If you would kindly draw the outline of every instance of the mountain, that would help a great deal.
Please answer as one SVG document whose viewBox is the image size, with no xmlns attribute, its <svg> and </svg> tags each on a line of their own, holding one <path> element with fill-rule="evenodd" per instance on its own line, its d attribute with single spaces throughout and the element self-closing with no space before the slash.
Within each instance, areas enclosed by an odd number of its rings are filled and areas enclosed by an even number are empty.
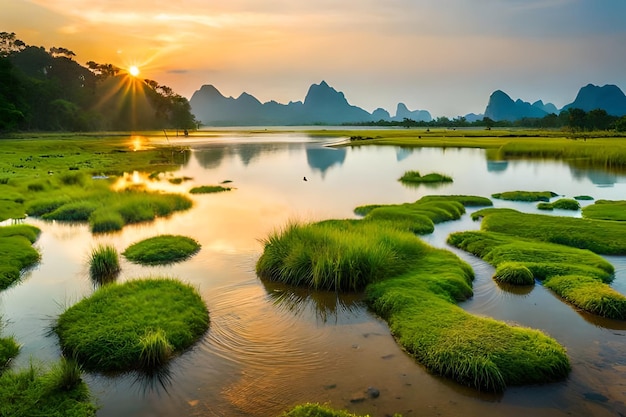
<svg viewBox="0 0 626 417">
<path fill-rule="evenodd" d="M 563 110 L 574 108 L 578 108 L 586 111 L 590 111 L 596 109 L 603 109 L 609 114 L 615 116 L 622 116 L 626 115 L 626 97 L 620 88 L 615 85 L 605 85 L 601 87 L 592 84 L 588 84 L 580 89 L 574 101 L 568 105 L 564 106 Z"/>
<path fill-rule="evenodd" d="M 497 90 L 490 96 L 489 101 L 484 113 L 484 116 L 496 121 L 506 120 L 509 121 L 515 121 L 526 117 L 531 118 L 541 118 L 552 112 L 552 109 L 556 110 L 556 107 L 550 103 L 544 105 L 541 100 L 531 104 L 520 99 L 513 101 L 507 94 L 500 90 Z"/>
<path fill-rule="evenodd" d="M 193 113 L 203 125 L 282 125 L 337 124 L 357 122 L 402 120 L 406 117 L 418 121 L 431 121 L 430 112 L 423 110 L 409 111 L 403 103 L 398 104 L 396 115 L 392 118 L 386 110 L 379 108 L 372 113 L 349 103 L 342 92 L 336 90 L 325 82 L 311 85 L 305 97 L 304 102 L 299 101 L 283 104 L 273 101 L 262 103 L 250 94 L 244 92 L 237 98 L 223 96 L 213 85 L 204 85 L 193 94 L 189 102 Z"/>
<path fill-rule="evenodd" d="M 428 111 L 422 110 L 409 111 L 404 103 L 398 103 L 396 111 L 396 116 L 391 119 L 394 121 L 403 121 L 406 117 L 406 119 L 410 119 L 416 121 L 431 121 L 432 117 Z"/>
</svg>

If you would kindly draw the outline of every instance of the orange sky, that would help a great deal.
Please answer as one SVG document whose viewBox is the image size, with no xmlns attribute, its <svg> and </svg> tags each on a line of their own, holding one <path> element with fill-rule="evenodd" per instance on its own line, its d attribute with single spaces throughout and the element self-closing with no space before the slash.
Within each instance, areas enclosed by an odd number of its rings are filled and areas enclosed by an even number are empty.
<svg viewBox="0 0 626 417">
<path fill-rule="evenodd" d="M 350 103 L 371 111 L 380 106 L 393 113 L 398 102 L 404 102 L 411 110 L 427 109 L 435 116 L 484 112 L 489 95 L 500 88 L 516 99 L 550 101 L 560 107 L 572 101 L 580 87 L 588 83 L 616 84 L 626 91 L 626 54 L 621 53 L 626 36 L 626 3 L 622 0 L 478 0 L 389 0 L 384 2 L 372 0 L 235 0 L 218 2 L 201 0 L 164 1 L 132 0 L 2 0 L 0 31 L 15 32 L 18 38 L 30 45 L 68 48 L 77 54 L 76 60 L 83 64 L 90 60 L 122 66 L 138 65 L 142 77 L 156 80 L 188 98 L 204 84 L 213 84 L 226 96 L 236 96 L 245 91 L 264 101 L 274 99 L 283 103 L 303 99 L 310 84 L 325 80 L 336 89 L 344 92 Z"/>
</svg>

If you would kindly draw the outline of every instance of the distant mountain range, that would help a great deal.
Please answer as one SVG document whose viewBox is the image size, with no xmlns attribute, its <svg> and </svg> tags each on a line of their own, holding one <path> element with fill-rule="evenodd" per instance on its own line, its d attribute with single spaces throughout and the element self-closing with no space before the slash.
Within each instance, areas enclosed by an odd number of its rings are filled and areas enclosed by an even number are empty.
<svg viewBox="0 0 626 417">
<path fill-rule="evenodd" d="M 223 96 L 213 85 L 204 85 L 191 96 L 190 103 L 192 112 L 203 125 L 286 125 L 334 124 L 385 120 L 397 120 L 402 121 L 405 117 L 418 121 L 428 121 L 432 119 L 429 112 L 422 110 L 410 111 L 403 103 L 399 103 L 396 110 L 396 115 L 392 117 L 386 110 L 380 108 L 371 113 L 359 107 L 349 104 L 342 92 L 338 92 L 324 81 L 320 83 L 311 85 L 303 103 L 300 101 L 281 104 L 273 100 L 262 104 L 258 99 L 244 92 L 237 98 Z"/>
<path fill-rule="evenodd" d="M 334 124 L 385 121 L 401 121 L 406 118 L 418 121 L 432 121 L 431 114 L 425 110 L 409 110 L 404 103 L 398 103 L 394 117 L 385 109 L 379 108 L 370 113 L 359 107 L 349 104 L 343 93 L 336 90 L 324 82 L 311 85 L 303 103 L 299 101 L 282 104 L 272 100 L 263 104 L 253 96 L 245 92 L 236 98 L 223 96 L 213 85 L 204 85 L 191 96 L 190 103 L 192 112 L 203 125 L 239 126 L 288 125 Z M 484 114 L 471 113 L 463 116 L 470 122 L 488 117 L 495 121 L 507 120 L 513 121 L 525 118 L 541 118 L 549 114 L 572 108 L 579 108 L 588 111 L 600 108 L 615 116 L 626 116 L 626 97 L 619 87 L 613 85 L 597 86 L 589 84 L 580 89 L 574 101 L 560 109 L 553 104 L 538 100 L 533 103 L 525 102 L 520 99 L 514 100 L 501 90 L 494 91 L 489 98 Z"/>
</svg>

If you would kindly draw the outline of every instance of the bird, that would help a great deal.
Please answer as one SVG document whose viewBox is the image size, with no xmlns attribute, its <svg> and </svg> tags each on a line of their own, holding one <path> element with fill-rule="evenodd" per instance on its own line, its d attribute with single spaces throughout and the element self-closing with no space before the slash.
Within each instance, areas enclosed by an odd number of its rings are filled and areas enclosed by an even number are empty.
<svg viewBox="0 0 626 417">
<path fill-rule="evenodd" d="M 303 178 L 303 181 L 308 181 L 305 175 Z"/>
</svg>

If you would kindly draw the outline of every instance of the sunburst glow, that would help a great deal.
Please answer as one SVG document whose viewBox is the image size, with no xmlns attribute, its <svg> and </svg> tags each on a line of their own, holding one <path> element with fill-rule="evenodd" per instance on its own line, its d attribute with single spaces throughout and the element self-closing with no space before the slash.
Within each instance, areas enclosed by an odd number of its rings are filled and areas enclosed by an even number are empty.
<svg viewBox="0 0 626 417">
<path fill-rule="evenodd" d="M 133 65 L 129 69 L 129 73 L 134 77 L 138 76 L 140 73 L 140 71 L 138 67 Z"/>
</svg>

